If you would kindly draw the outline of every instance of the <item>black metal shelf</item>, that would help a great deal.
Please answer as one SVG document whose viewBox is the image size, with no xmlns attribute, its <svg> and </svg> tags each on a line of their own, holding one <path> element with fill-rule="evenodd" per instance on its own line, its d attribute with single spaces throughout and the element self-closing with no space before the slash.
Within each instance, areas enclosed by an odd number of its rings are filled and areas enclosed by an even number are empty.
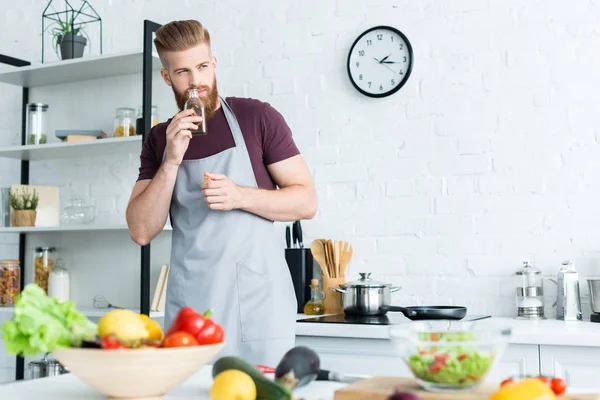
<svg viewBox="0 0 600 400">
<path fill-rule="evenodd" d="M 153 33 L 162 25 L 148 20 L 144 20 L 143 31 L 142 81 L 143 85 L 142 96 L 142 119 L 144 127 L 141 144 L 145 141 L 146 133 L 150 131 L 152 121 L 151 114 L 152 92 L 153 52 Z M 140 313 L 150 315 L 150 243 L 144 246 L 140 246 L 141 255 L 140 260 Z M 22 93 L 21 144 L 26 146 L 27 140 L 26 124 L 27 112 L 27 105 L 29 101 L 29 87 L 23 86 Z M 19 258 L 21 267 L 20 290 L 24 289 L 25 265 L 25 257 L 27 233 L 19 233 Z M 28 61 L 0 54 L 0 63 L 18 67 L 26 67 L 32 65 Z M 30 169 L 28 160 L 21 160 L 20 179 L 21 184 L 29 184 L 29 175 Z M 23 380 L 25 369 L 24 357 L 16 356 L 16 380 Z"/>
</svg>

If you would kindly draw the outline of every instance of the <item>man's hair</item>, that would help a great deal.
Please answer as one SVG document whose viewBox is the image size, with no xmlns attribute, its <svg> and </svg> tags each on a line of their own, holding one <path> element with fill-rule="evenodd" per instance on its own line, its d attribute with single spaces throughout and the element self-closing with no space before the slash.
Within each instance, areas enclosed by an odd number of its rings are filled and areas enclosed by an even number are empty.
<svg viewBox="0 0 600 400">
<path fill-rule="evenodd" d="M 161 26 L 156 32 L 156 37 L 154 41 L 158 54 L 162 62 L 163 66 L 166 66 L 164 56 L 164 52 L 182 51 L 196 46 L 202 43 L 207 43 L 210 49 L 210 35 L 207 29 L 199 22 L 195 20 L 182 20 L 180 21 L 173 21 Z"/>
</svg>

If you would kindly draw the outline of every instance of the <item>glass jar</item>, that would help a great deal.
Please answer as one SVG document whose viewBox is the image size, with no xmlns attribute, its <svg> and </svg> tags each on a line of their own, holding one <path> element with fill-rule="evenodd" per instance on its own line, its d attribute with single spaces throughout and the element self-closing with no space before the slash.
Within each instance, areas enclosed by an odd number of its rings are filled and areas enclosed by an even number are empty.
<svg viewBox="0 0 600 400">
<path fill-rule="evenodd" d="M 116 109 L 116 113 L 114 121 L 114 137 L 118 137 L 135 136 L 136 132 L 135 109 L 131 108 L 122 107 Z"/>
<path fill-rule="evenodd" d="M 68 203 L 64 208 L 61 218 L 64 225 L 75 225 L 82 224 L 86 225 L 92 223 L 95 218 L 95 206 L 91 202 L 79 197 L 71 197 Z"/>
<path fill-rule="evenodd" d="M 20 276 L 21 272 L 19 260 L 0 260 L 0 306 L 9 307 L 14 305 L 15 299 L 19 293 L 20 289 Z"/>
<path fill-rule="evenodd" d="M 159 123 L 159 119 L 158 106 L 153 105 L 152 107 L 151 105 L 151 127 L 153 127 Z M 143 117 L 143 107 L 139 105 L 137 112 L 137 118 L 140 119 Z"/>
<path fill-rule="evenodd" d="M 70 276 L 69 271 L 65 268 L 64 263 L 61 259 L 57 259 L 54 266 L 50 272 L 48 286 L 48 296 L 57 298 L 58 301 L 63 302 L 70 299 Z"/>
<path fill-rule="evenodd" d="M 515 273 L 516 297 L 516 302 L 519 318 L 535 319 L 544 317 L 543 302 L 543 288 L 541 274 L 540 270 L 532 266 L 531 262 L 525 261 L 522 268 L 518 269 Z"/>
<path fill-rule="evenodd" d="M 194 115 L 203 117 L 201 122 L 195 122 L 199 128 L 196 130 L 191 130 L 192 135 L 207 135 L 205 112 L 205 108 L 203 103 L 199 96 L 197 89 L 188 89 L 188 99 L 184 105 L 184 109 L 188 109 L 193 108 L 195 112 Z"/>
<path fill-rule="evenodd" d="M 56 249 L 53 247 L 38 247 L 35 249 L 34 260 L 34 283 L 41 287 L 48 294 L 48 286 L 49 274 L 54 266 L 54 261 Z"/>
<path fill-rule="evenodd" d="M 47 143 L 48 133 L 48 114 L 47 114 L 49 106 L 47 104 L 39 103 L 32 103 L 27 105 L 27 145 L 43 144 Z"/>
</svg>

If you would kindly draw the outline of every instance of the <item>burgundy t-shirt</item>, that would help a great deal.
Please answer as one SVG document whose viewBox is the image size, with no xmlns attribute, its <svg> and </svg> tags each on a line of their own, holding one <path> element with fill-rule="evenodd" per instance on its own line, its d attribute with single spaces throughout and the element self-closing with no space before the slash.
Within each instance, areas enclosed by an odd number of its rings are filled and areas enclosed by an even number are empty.
<svg viewBox="0 0 600 400">
<path fill-rule="evenodd" d="M 238 120 L 249 154 L 255 177 L 259 188 L 275 190 L 276 186 L 267 170 L 267 166 L 299 154 L 299 151 L 293 140 L 291 131 L 284 118 L 277 110 L 267 103 L 254 99 L 245 98 L 227 97 L 226 100 Z M 220 107 L 213 117 L 207 121 L 207 127 L 208 135 L 192 137 L 183 160 L 199 159 L 208 157 L 235 146 L 233 136 L 228 124 L 222 107 Z M 172 118 L 153 127 L 146 137 L 140 157 L 140 166 L 138 180 L 152 179 L 160 167 L 166 143 L 166 129 Z"/>
</svg>

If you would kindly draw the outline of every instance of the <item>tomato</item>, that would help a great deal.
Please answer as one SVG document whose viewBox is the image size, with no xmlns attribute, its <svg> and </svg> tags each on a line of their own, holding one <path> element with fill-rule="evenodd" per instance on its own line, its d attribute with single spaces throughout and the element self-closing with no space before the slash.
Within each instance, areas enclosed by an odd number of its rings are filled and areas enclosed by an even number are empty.
<svg viewBox="0 0 600 400">
<path fill-rule="evenodd" d="M 104 349 L 114 350 L 115 349 L 126 349 L 127 347 L 113 335 L 105 335 L 101 340 L 101 347 Z"/>
<path fill-rule="evenodd" d="M 182 331 L 177 331 L 172 333 L 167 336 L 163 342 L 163 347 L 169 348 L 178 347 L 183 347 L 198 346 L 198 342 L 190 333 Z"/>
<path fill-rule="evenodd" d="M 445 365 L 449 357 L 449 354 L 440 354 L 442 355 L 437 355 L 434 357 L 434 361 L 435 363 L 439 363 L 443 365 Z"/>
<path fill-rule="evenodd" d="M 256 368 L 259 369 L 260 372 L 264 374 L 271 374 L 275 373 L 276 369 L 274 368 L 261 365 L 256 365 Z"/>
<path fill-rule="evenodd" d="M 434 373 L 438 373 L 442 369 L 444 365 L 442 363 L 438 362 L 434 362 L 429 368 L 430 372 Z"/>
<path fill-rule="evenodd" d="M 551 381 L 550 386 L 553 391 L 556 395 L 561 395 L 565 393 L 567 386 L 567 384 L 565 380 L 561 378 L 553 378 Z"/>
<path fill-rule="evenodd" d="M 501 387 L 511 383 L 513 383 L 513 379 L 511 378 L 507 378 L 502 381 L 500 385 Z"/>
<path fill-rule="evenodd" d="M 468 356 L 466 354 L 462 354 L 458 357 L 458 361 L 462 361 L 466 359 L 467 359 Z"/>
</svg>

